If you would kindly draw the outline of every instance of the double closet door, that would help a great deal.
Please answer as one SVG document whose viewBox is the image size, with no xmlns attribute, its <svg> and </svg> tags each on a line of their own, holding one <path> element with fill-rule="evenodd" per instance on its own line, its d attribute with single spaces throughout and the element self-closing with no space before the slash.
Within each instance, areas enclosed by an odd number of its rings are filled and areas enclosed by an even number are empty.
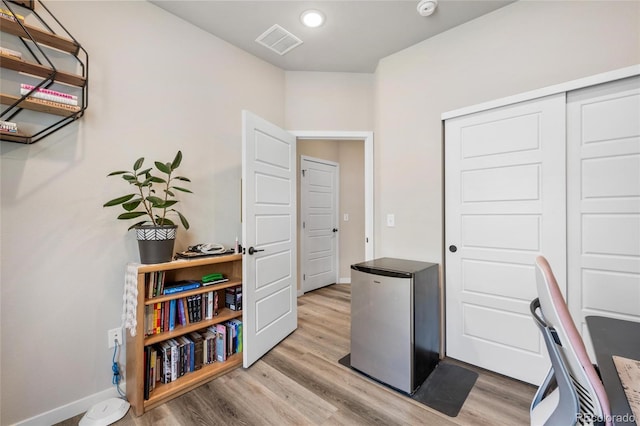
<svg viewBox="0 0 640 426">
<path fill-rule="evenodd" d="M 539 254 L 548 258 L 569 305 L 574 319 L 588 342 L 584 319 L 585 315 L 603 315 L 640 320 L 640 78 L 633 77 L 568 92 L 563 92 L 448 119 L 445 123 L 445 223 L 446 352 L 448 356 L 537 385 L 544 376 L 549 365 L 543 341 L 531 318 L 529 304 L 536 296 L 534 261 Z"/>
</svg>

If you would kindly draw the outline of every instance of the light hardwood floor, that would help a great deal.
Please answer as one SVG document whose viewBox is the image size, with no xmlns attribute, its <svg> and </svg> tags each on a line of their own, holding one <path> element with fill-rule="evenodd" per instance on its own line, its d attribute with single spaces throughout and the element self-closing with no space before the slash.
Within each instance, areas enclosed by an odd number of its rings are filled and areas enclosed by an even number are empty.
<svg viewBox="0 0 640 426">
<path fill-rule="evenodd" d="M 248 369 L 237 369 L 136 418 L 130 412 L 116 424 L 120 426 L 141 425 L 369 425 L 529 425 L 529 406 L 535 392 L 535 387 L 462 363 L 458 364 L 478 372 L 479 376 L 462 409 L 457 417 L 449 417 L 379 384 L 339 364 L 338 360 L 350 352 L 350 285 L 340 284 L 320 289 L 298 298 L 298 329 Z M 58 424 L 62 426 L 78 425 L 81 415 Z"/>
</svg>

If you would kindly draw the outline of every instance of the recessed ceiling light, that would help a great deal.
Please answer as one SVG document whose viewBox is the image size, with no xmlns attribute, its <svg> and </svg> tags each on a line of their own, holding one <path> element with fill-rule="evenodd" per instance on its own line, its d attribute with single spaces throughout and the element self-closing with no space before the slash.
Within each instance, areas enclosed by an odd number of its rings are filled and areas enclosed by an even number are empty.
<svg viewBox="0 0 640 426">
<path fill-rule="evenodd" d="M 301 16 L 301 20 L 304 25 L 311 28 L 315 28 L 321 26 L 325 22 L 325 17 L 323 13 L 317 10 L 308 10 L 303 12 Z"/>
</svg>

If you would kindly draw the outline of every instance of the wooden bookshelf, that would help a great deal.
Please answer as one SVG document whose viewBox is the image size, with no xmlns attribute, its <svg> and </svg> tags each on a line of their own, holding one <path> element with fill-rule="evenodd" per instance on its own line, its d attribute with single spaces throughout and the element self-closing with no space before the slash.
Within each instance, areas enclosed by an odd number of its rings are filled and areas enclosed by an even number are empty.
<svg viewBox="0 0 640 426">
<path fill-rule="evenodd" d="M 237 254 L 176 261 L 149 265 L 139 265 L 138 270 L 137 287 L 138 293 L 136 313 L 137 324 L 135 337 L 126 332 L 126 380 L 127 398 L 136 416 L 140 416 L 146 411 L 232 370 L 242 365 L 242 353 L 231 354 L 225 362 L 214 362 L 210 364 L 203 364 L 201 369 L 187 373 L 170 383 L 156 382 L 154 389 L 150 391 L 148 399 L 144 399 L 145 387 L 145 347 L 158 344 L 197 331 L 204 330 L 213 325 L 222 323 L 235 318 L 242 319 L 242 311 L 233 311 L 225 307 L 225 288 L 242 285 L 242 255 Z M 211 319 L 175 326 L 174 330 L 145 336 L 145 306 L 211 292 L 218 292 L 219 307 L 218 314 Z M 164 284 L 184 280 L 201 280 L 202 276 L 216 272 L 224 275 L 229 281 L 209 286 L 205 286 L 192 290 L 166 295 L 151 297 L 147 295 L 151 274 L 164 272 Z"/>
</svg>

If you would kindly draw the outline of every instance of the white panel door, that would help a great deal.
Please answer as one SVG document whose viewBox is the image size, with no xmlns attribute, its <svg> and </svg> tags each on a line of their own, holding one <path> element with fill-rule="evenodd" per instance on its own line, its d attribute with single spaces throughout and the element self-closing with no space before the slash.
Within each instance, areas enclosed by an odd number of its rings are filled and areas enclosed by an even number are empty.
<svg viewBox="0 0 640 426">
<path fill-rule="evenodd" d="M 536 255 L 543 254 L 548 258 L 561 286 L 565 288 L 565 251 L 565 95 L 561 94 L 447 120 L 445 124 L 445 198 L 446 220 L 445 228 L 446 254 L 446 352 L 448 356 L 531 383 L 540 384 L 549 365 L 543 341 L 531 318 L 529 303 L 536 298 L 534 263 Z"/>
<path fill-rule="evenodd" d="M 569 305 L 573 319 L 588 341 L 588 331 L 584 319 L 586 315 L 600 315 L 640 321 L 640 78 L 636 77 L 571 92 L 568 97 L 567 111 L 568 193 L 568 255 Z"/>
<path fill-rule="evenodd" d="M 296 221 L 296 144 L 294 136 L 248 111 L 243 111 L 243 132 L 242 197 L 243 245 L 245 252 L 243 263 L 243 366 L 248 367 L 279 342 L 297 328 Z"/>
<path fill-rule="evenodd" d="M 301 267 L 303 276 L 302 285 L 304 293 L 327 285 L 336 283 L 338 279 L 338 205 L 338 183 L 339 165 L 335 163 L 303 156 L 301 160 L 301 205 L 301 213 L 303 224 L 302 249 L 303 255 Z"/>
</svg>

